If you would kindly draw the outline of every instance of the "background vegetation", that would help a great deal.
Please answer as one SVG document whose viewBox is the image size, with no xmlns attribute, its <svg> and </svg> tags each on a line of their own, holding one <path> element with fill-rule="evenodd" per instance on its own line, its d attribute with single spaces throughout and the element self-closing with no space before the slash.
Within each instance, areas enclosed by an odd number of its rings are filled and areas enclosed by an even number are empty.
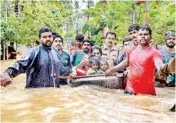
<svg viewBox="0 0 176 123">
<path fill-rule="evenodd" d="M 38 1 L 14 0 L 8 1 L 4 0 L 0 2 L 1 12 L 1 27 L 0 38 L 3 43 L 10 42 L 15 42 L 25 44 L 29 43 L 32 40 L 38 40 L 38 31 L 40 27 L 48 26 L 60 34 L 64 37 L 70 37 L 73 39 L 76 33 L 81 33 L 88 34 L 90 39 L 94 41 L 96 44 L 101 45 L 103 38 L 102 32 L 105 27 L 108 27 L 110 31 L 116 32 L 118 36 L 117 42 L 121 42 L 124 37 L 129 35 L 127 30 L 129 26 L 132 22 L 132 1 L 123 1 L 119 2 L 115 1 L 110 1 L 109 3 L 99 2 L 95 3 L 92 1 L 84 1 L 88 6 L 84 10 L 78 11 L 81 6 L 78 1 L 56 1 L 52 0 Z M 150 4 L 150 26 L 153 30 L 153 39 L 159 44 L 163 43 L 164 39 L 163 33 L 169 30 L 175 30 L 175 2 L 163 1 L 159 2 L 151 1 Z M 145 8 L 144 3 L 135 5 L 136 11 L 136 23 L 144 26 L 144 12 Z M 82 26 L 78 25 L 79 23 L 79 19 L 81 19 L 84 21 Z"/>
</svg>

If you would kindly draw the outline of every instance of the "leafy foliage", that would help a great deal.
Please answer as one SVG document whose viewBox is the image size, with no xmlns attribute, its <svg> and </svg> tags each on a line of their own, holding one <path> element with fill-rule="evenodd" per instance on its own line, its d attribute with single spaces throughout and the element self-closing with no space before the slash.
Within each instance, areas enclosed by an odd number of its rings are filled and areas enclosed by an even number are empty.
<svg viewBox="0 0 176 123">
<path fill-rule="evenodd" d="M 115 1 L 111 1 L 107 4 L 100 4 L 100 2 L 96 4 L 96 6 L 85 11 L 85 14 L 89 14 L 91 17 L 83 27 L 83 33 L 87 33 L 89 32 L 91 40 L 92 39 L 96 39 L 96 42 L 102 42 L 102 39 L 101 41 L 103 35 L 101 33 L 103 29 L 103 28 L 108 27 L 110 31 L 111 31 L 115 32 L 118 36 L 118 38 L 117 42 L 121 42 L 125 36 L 128 36 L 128 28 L 132 23 L 132 2 L 130 1 L 121 1 L 119 2 Z M 153 31 L 153 38 L 157 43 L 161 44 L 164 40 L 163 33 L 167 31 L 168 30 L 175 30 L 175 14 L 174 16 L 175 10 L 175 6 L 174 2 L 169 2 L 165 1 L 157 2 L 154 1 L 150 2 L 150 14 L 149 12 L 150 18 L 150 25 L 149 25 Z M 144 25 L 144 22 L 145 4 L 135 5 L 136 9 L 136 23 L 141 24 L 139 25 Z M 97 37 L 100 36 L 99 38 L 94 38 Z M 101 45 L 101 43 L 98 44 Z"/>
<path fill-rule="evenodd" d="M 103 28 L 108 27 L 110 31 L 112 31 L 116 33 L 118 37 L 117 42 L 121 42 L 125 36 L 128 36 L 128 28 L 132 22 L 132 1 L 109 1 L 109 3 L 102 4 L 101 2 L 97 2 L 95 6 L 91 7 L 94 3 L 92 1 L 88 1 L 89 8 L 82 11 L 77 11 L 80 7 L 79 2 L 67 1 L 50 0 L 42 1 L 31 1 L 21 0 L 17 3 L 17 0 L 7 1 L 8 7 L 8 11 L 4 11 L 4 5 L 3 1 L 0 2 L 0 6 L 2 11 L 1 16 L 1 30 L 0 34 L 2 40 L 8 42 L 12 41 L 20 43 L 29 43 L 29 41 L 38 39 L 38 32 L 39 28 L 46 26 L 51 27 L 53 31 L 60 33 L 64 37 L 72 37 L 78 32 L 77 28 L 81 26 L 83 34 L 88 34 L 90 39 L 94 41 L 96 44 L 101 45 L 103 41 Z M 150 26 L 153 31 L 153 39 L 159 43 L 163 43 L 164 39 L 163 33 L 169 30 L 175 30 L 175 2 L 159 1 L 161 2 L 150 1 Z M 134 6 L 136 7 L 136 23 L 144 26 L 144 13 L 145 3 Z M 18 4 L 22 9 L 18 12 L 14 12 L 13 6 L 18 3 Z M 85 20 L 84 19 L 87 16 L 87 20 L 83 26 L 78 24 L 80 23 L 79 19 Z M 8 15 L 7 22 L 5 21 L 5 17 L 6 13 Z"/>
<path fill-rule="evenodd" d="M 65 6 L 62 2 L 52 1 L 31 1 L 21 0 L 18 4 L 19 6 L 23 6 L 23 10 L 17 13 L 11 10 L 7 10 L 11 13 L 9 15 L 6 23 L 4 22 L 1 23 L 1 31 L 2 29 L 1 39 L 3 39 L 9 42 L 10 41 L 15 41 L 19 43 L 28 43 L 33 40 L 37 40 L 38 38 L 38 30 L 42 27 L 49 27 L 54 31 L 64 36 L 65 34 L 63 31 L 63 29 L 61 27 L 67 23 L 66 18 L 70 16 L 72 11 L 71 12 L 71 7 L 70 9 L 66 7 Z M 11 5 L 9 6 L 13 6 L 14 2 L 12 2 L 7 4 Z M 6 13 L 6 11 L 3 11 L 4 16 Z M 2 16 L 3 19 L 5 17 L 3 16 Z M 11 29 L 11 32 L 8 31 Z"/>
</svg>

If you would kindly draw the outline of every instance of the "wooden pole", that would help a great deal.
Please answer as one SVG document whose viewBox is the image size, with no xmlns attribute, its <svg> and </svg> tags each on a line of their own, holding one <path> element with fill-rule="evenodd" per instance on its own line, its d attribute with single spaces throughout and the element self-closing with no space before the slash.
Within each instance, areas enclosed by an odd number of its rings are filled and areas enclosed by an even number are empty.
<svg viewBox="0 0 176 123">
<path fill-rule="evenodd" d="M 149 0 L 145 0 L 145 25 L 148 26 L 149 26 L 149 8 L 150 10 L 149 6 L 150 8 L 149 3 L 150 1 Z"/>
<path fill-rule="evenodd" d="M 132 22 L 134 25 L 135 21 L 135 16 L 136 12 L 135 7 L 135 0 L 133 0 L 132 3 Z"/>
</svg>

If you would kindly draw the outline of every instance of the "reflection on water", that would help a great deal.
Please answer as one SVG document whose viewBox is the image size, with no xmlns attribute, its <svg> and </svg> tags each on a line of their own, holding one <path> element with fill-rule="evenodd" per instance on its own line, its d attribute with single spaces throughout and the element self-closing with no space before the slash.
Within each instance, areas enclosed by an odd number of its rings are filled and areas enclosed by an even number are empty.
<svg viewBox="0 0 176 123">
<path fill-rule="evenodd" d="M 127 95 L 123 94 L 123 90 L 107 89 L 100 87 L 91 85 L 91 86 L 86 85 L 74 88 L 70 87 L 67 85 L 60 88 L 51 88 L 29 89 L 24 89 L 25 83 L 25 74 L 21 74 L 13 80 L 13 84 L 12 84 L 5 88 L 1 87 L 1 121 L 4 122 L 68 122 L 99 122 L 126 123 L 130 122 L 131 123 L 167 123 L 175 123 L 175 113 L 169 111 L 168 109 L 172 107 L 175 99 L 175 88 L 157 88 L 157 96 L 140 95 L 134 96 Z M 14 63 L 13 59 L 8 61 L 1 61 L 1 66 L 2 68 L 0 72 L 2 73 L 6 67 Z"/>
</svg>

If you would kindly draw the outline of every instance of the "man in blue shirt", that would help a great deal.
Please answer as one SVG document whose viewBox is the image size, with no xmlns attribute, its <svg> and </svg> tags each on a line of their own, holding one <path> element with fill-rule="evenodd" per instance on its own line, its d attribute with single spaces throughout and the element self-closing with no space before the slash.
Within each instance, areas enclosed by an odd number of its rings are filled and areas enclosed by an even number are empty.
<svg viewBox="0 0 176 123">
<path fill-rule="evenodd" d="M 165 33 L 165 37 L 166 45 L 161 48 L 160 51 L 162 55 L 162 60 L 164 64 L 168 64 L 170 60 L 172 60 L 175 56 L 175 47 L 176 39 L 175 32 L 173 31 L 169 31 Z M 168 78 L 167 76 L 167 81 L 166 85 L 169 86 L 175 86 L 175 73 L 169 73 Z"/>
<path fill-rule="evenodd" d="M 11 83 L 12 83 L 12 79 L 21 73 L 26 73 L 27 76 L 26 81 L 26 88 L 31 88 L 50 87 L 60 87 L 60 83 L 58 77 L 59 76 L 61 75 L 64 76 L 68 75 L 68 72 L 66 68 L 62 65 L 60 55 L 59 55 L 57 50 L 56 49 L 51 47 L 53 40 L 52 31 L 48 28 L 41 28 L 39 31 L 39 38 L 41 43 L 42 44 L 33 48 L 20 60 L 19 60 L 10 67 L 6 69 L 2 76 L 0 78 L 1 86 L 3 86 L 5 87 Z"/>
</svg>

